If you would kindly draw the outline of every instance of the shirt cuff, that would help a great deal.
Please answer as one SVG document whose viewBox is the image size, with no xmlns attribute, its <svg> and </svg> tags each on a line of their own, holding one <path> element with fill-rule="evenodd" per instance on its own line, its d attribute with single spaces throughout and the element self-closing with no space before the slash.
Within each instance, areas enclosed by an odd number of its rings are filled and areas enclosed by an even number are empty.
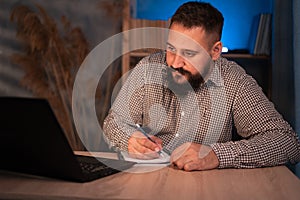
<svg viewBox="0 0 300 200">
<path fill-rule="evenodd" d="M 238 155 L 238 151 L 235 147 L 234 142 L 227 142 L 225 143 L 215 143 L 210 145 L 210 146 L 213 150 L 218 158 L 219 162 L 219 167 L 217 168 L 231 168 L 235 167 L 236 168 L 238 167 L 236 162 L 237 160 Z"/>
</svg>

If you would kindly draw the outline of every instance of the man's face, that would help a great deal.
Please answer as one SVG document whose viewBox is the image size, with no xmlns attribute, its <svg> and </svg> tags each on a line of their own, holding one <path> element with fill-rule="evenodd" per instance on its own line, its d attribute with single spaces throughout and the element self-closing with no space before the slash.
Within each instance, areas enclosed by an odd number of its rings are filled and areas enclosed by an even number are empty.
<svg viewBox="0 0 300 200">
<path fill-rule="evenodd" d="M 167 45 L 167 53 L 166 60 L 168 65 L 175 70 L 170 70 L 169 74 L 171 74 L 174 83 L 181 85 L 189 83 L 194 89 L 198 87 L 205 81 L 211 70 L 212 58 L 208 52 L 211 52 L 212 47 L 209 44 L 212 36 L 206 34 L 202 27 L 197 27 L 189 29 L 179 24 L 173 24 L 170 29 Z"/>
</svg>

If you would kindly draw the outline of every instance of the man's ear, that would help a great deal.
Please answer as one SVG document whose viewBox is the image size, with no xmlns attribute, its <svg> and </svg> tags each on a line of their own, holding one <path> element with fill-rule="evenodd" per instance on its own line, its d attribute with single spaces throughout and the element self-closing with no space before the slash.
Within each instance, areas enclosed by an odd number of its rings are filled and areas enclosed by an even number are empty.
<svg viewBox="0 0 300 200">
<path fill-rule="evenodd" d="M 212 60 L 217 60 L 220 56 L 222 52 L 222 43 L 223 42 L 219 41 L 215 43 L 212 48 L 211 51 Z"/>
</svg>

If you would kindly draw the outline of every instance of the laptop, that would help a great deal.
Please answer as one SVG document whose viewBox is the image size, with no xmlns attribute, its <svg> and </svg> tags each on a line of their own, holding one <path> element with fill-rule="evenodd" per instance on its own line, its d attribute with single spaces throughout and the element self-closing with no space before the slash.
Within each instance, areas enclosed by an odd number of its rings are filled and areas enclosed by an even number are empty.
<svg viewBox="0 0 300 200">
<path fill-rule="evenodd" d="M 99 158 L 75 155 L 47 100 L 43 99 L 24 98 L 14 97 L 0 97 L 0 169 L 34 175 L 62 179 L 79 182 L 84 182 L 93 180 L 111 175 L 130 168 L 135 164 L 134 162 L 104 158 Z"/>
</svg>

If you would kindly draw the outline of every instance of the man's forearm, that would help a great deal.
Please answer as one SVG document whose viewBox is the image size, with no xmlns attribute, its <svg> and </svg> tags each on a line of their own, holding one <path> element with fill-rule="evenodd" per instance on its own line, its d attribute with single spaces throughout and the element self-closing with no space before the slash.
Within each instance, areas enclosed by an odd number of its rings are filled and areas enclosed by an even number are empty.
<svg viewBox="0 0 300 200">
<path fill-rule="evenodd" d="M 211 147 L 215 152 L 220 162 L 219 168 L 227 168 L 231 167 L 238 168 L 251 168 L 269 166 L 280 165 L 288 163 L 295 163 L 300 161 L 299 150 L 299 143 L 295 132 L 273 131 L 269 131 L 269 132 L 258 134 L 247 140 L 243 140 L 234 142 L 220 143 L 212 144 Z"/>
</svg>

